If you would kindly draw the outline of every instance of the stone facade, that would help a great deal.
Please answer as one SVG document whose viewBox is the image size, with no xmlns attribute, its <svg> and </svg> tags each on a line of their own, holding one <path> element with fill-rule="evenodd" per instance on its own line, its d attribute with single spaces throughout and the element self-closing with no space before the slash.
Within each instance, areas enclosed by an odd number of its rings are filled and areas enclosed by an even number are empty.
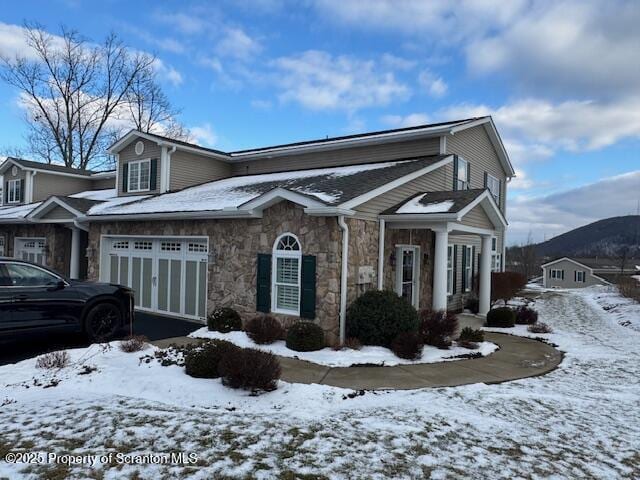
<svg viewBox="0 0 640 480">
<path fill-rule="evenodd" d="M 370 289 L 377 289 L 378 252 L 379 224 L 376 220 L 367 220 L 354 218 L 350 218 L 345 220 L 349 228 L 349 257 L 348 276 L 347 305 L 354 301 L 360 295 Z M 372 267 L 375 273 L 375 275 L 370 283 L 358 283 L 358 272 L 361 267 Z"/>
<path fill-rule="evenodd" d="M 5 224 L 0 226 L 0 235 L 4 236 L 5 244 L 5 256 L 14 257 L 14 241 L 16 237 L 45 238 L 47 251 L 46 260 L 46 266 L 64 275 L 69 275 L 71 235 L 71 230 L 61 225 L 51 224 Z"/>
<path fill-rule="evenodd" d="M 111 222 L 91 222 L 89 236 L 89 279 L 99 279 L 100 235 L 157 235 L 176 236 L 207 235 L 213 256 L 208 273 L 208 311 L 220 306 L 232 306 L 247 320 L 256 314 L 256 296 L 257 254 L 262 253 L 271 253 L 276 237 L 287 232 L 295 234 L 300 240 L 304 255 L 316 255 L 316 321 L 324 330 L 327 343 L 334 344 L 338 342 L 339 328 L 340 266 L 341 260 L 341 233 L 335 217 L 315 217 L 304 214 L 303 208 L 292 203 L 283 201 L 265 210 L 262 218 L 252 219 L 192 220 L 132 222 L 121 221 Z M 296 321 L 298 317 L 275 315 L 286 326 Z"/>
</svg>

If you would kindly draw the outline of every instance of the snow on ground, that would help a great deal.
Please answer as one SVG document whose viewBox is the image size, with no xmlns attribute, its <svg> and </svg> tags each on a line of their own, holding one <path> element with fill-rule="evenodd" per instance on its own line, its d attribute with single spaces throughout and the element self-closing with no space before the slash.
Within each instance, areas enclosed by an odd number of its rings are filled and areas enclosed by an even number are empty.
<svg viewBox="0 0 640 480">
<path fill-rule="evenodd" d="M 613 317 L 623 326 L 628 326 L 633 329 L 640 332 L 640 304 L 629 298 L 624 297 L 619 294 L 616 286 L 594 286 L 577 290 L 576 294 L 580 296 L 586 301 L 607 311 L 609 315 Z"/>
<path fill-rule="evenodd" d="M 535 304 L 542 321 L 555 328 L 548 338 L 566 352 L 561 366 L 547 375 L 500 384 L 347 395 L 347 390 L 315 385 L 282 384 L 277 391 L 257 397 L 223 388 L 217 380 L 188 379 L 178 368 L 138 363 L 139 354 L 122 354 L 112 349 L 89 359 L 100 371 L 80 376 L 76 368 L 60 374 L 61 384 L 49 388 L 21 383 L 33 372 L 33 360 L 0 368 L 0 454 L 16 451 L 87 454 L 140 454 L 182 452 L 195 453 L 199 459 L 193 466 L 180 463 L 127 465 L 113 463 L 93 465 L 11 464 L 0 461 L 0 477 L 21 478 L 302 478 L 363 479 L 410 478 L 640 478 L 640 332 L 619 324 L 617 318 L 576 291 L 541 291 Z M 74 360 L 88 352 L 72 351 Z"/>
<path fill-rule="evenodd" d="M 189 334 L 190 337 L 226 340 L 239 346 L 255 348 L 285 357 L 295 358 L 331 367 L 346 367 L 359 364 L 383 365 L 388 366 L 459 360 L 457 356 L 477 352 L 485 356 L 495 351 L 499 347 L 491 342 L 480 342 L 478 350 L 471 350 L 453 345 L 449 350 L 442 350 L 429 346 L 425 346 L 422 357 L 415 361 L 399 358 L 390 349 L 376 346 L 363 346 L 360 350 L 344 349 L 339 352 L 327 347 L 321 350 L 309 352 L 298 352 L 287 348 L 284 341 L 278 341 L 268 345 L 259 345 L 255 343 L 242 331 L 223 333 L 215 331 L 209 331 L 207 327 L 203 327 Z"/>
</svg>

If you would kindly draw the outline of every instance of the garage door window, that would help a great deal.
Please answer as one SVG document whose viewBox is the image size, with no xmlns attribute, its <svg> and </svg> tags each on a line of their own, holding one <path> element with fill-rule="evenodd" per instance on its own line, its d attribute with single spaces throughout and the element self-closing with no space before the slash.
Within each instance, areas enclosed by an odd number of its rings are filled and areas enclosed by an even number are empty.
<svg viewBox="0 0 640 480">
<path fill-rule="evenodd" d="M 274 292 L 273 299 L 274 304 L 272 308 L 274 312 L 295 315 L 300 315 L 300 295 L 301 261 L 302 255 L 300 243 L 294 235 L 290 234 L 285 234 L 278 238 L 274 244 L 273 257 L 273 268 L 272 291 Z"/>
</svg>

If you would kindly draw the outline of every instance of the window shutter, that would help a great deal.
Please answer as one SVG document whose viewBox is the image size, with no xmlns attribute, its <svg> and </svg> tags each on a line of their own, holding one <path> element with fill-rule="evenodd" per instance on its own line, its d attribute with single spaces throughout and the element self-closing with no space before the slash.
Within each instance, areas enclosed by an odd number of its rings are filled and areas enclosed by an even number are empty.
<svg viewBox="0 0 640 480">
<path fill-rule="evenodd" d="M 470 189 L 471 187 L 471 179 L 470 166 L 470 162 L 467 161 L 467 189 Z"/>
<path fill-rule="evenodd" d="M 20 203 L 25 202 L 26 198 L 25 197 L 25 179 L 21 179 L 19 184 L 20 186 L 20 190 L 19 201 Z"/>
<path fill-rule="evenodd" d="M 157 162 L 158 160 L 159 159 L 155 158 L 150 160 L 150 190 L 152 191 L 156 190 L 157 184 Z"/>
<path fill-rule="evenodd" d="M 5 182 L 4 189 L 4 203 L 7 204 L 8 202 L 8 193 L 9 187 L 8 189 L 9 183 L 7 182 Z"/>
<path fill-rule="evenodd" d="M 463 246 L 462 249 L 462 292 L 465 292 L 467 287 L 466 282 L 467 284 L 466 273 L 466 262 L 468 261 L 467 256 L 467 250 L 466 246 Z"/>
<path fill-rule="evenodd" d="M 457 190 L 457 186 L 458 166 L 458 157 L 456 156 L 454 157 L 453 174 L 453 190 L 455 191 Z"/>
<path fill-rule="evenodd" d="M 488 186 L 488 174 L 485 170 L 484 175 L 484 188 L 486 189 Z"/>
<path fill-rule="evenodd" d="M 128 190 L 128 163 L 124 163 L 122 167 L 122 192 L 126 193 Z"/>
<path fill-rule="evenodd" d="M 475 273 L 476 267 L 476 247 L 472 245 L 472 263 L 471 267 L 472 275 L 472 289 L 474 289 L 475 291 L 476 285 L 475 286 L 476 271 Z"/>
<path fill-rule="evenodd" d="M 257 293 L 256 310 L 262 312 L 266 313 L 270 312 L 271 302 L 271 254 L 258 254 L 257 263 Z"/>
<path fill-rule="evenodd" d="M 301 317 L 308 319 L 315 319 L 316 297 L 316 257 L 309 255 L 302 255 L 302 281 L 301 304 L 300 313 Z"/>
<path fill-rule="evenodd" d="M 561 279 L 564 280 L 564 270 L 561 270 Z"/>
<path fill-rule="evenodd" d="M 577 271 L 574 271 L 574 282 L 577 282 Z"/>
<path fill-rule="evenodd" d="M 457 245 L 453 245 L 453 272 L 452 270 L 453 277 L 452 294 L 456 294 L 457 288 L 457 257 L 458 259 L 457 252 Z"/>
</svg>

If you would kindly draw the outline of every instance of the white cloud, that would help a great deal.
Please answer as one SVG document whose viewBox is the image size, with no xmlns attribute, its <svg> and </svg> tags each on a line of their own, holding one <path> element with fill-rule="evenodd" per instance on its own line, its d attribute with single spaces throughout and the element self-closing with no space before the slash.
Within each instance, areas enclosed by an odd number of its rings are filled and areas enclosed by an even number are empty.
<svg viewBox="0 0 640 480">
<path fill-rule="evenodd" d="M 393 55 L 393 54 L 386 53 L 382 55 L 380 60 L 382 65 L 391 69 L 396 70 L 405 71 L 413 69 L 417 63 L 416 61 L 401 57 Z"/>
<path fill-rule="evenodd" d="M 202 11 L 193 11 L 188 13 L 182 12 L 156 12 L 153 16 L 156 21 L 168 25 L 184 34 L 198 34 L 206 31 L 208 20 L 207 15 L 202 15 Z"/>
<path fill-rule="evenodd" d="M 396 79 L 392 71 L 382 69 L 374 60 L 364 60 L 348 56 L 335 56 L 323 51 L 310 50 L 297 55 L 278 58 L 271 63 L 277 72 L 274 76 L 276 85 L 281 89 L 280 100 L 284 102 L 295 102 L 312 110 L 339 110 L 354 111 L 362 108 L 387 105 L 393 102 L 407 99 L 411 95 L 408 87 Z"/>
<path fill-rule="evenodd" d="M 30 60 L 38 60 L 39 58 L 34 50 L 29 44 L 25 35 L 26 33 L 24 27 L 12 24 L 8 24 L 0 22 L 0 56 L 11 58 L 20 57 Z M 57 35 L 49 34 L 52 41 L 52 45 L 60 47 L 63 45 L 63 38 Z"/>
<path fill-rule="evenodd" d="M 510 225 L 508 232 L 509 243 L 520 243 L 526 240 L 528 233 L 532 233 L 536 242 L 565 232 L 577 227 L 605 218 L 624 215 L 635 214 L 640 190 L 640 170 L 607 178 L 591 184 L 542 197 L 528 197 L 512 198 L 508 208 Z"/>
<path fill-rule="evenodd" d="M 266 110 L 270 109 L 273 106 L 271 101 L 267 100 L 255 99 L 257 100 L 252 100 L 250 103 L 252 107 L 257 109 Z"/>
<path fill-rule="evenodd" d="M 218 42 L 216 46 L 216 51 L 219 55 L 231 57 L 244 60 L 249 58 L 260 52 L 262 48 L 259 42 L 249 36 L 240 28 L 226 28 L 222 37 Z"/>
<path fill-rule="evenodd" d="M 404 116 L 400 115 L 384 115 L 381 119 L 382 122 L 391 127 L 396 128 L 415 126 L 429 123 L 430 119 L 428 115 L 424 113 L 412 113 Z"/>
<path fill-rule="evenodd" d="M 190 132 L 194 139 L 195 143 L 206 146 L 213 146 L 217 143 L 218 137 L 209 123 L 206 123 L 201 125 L 188 128 Z"/>
<path fill-rule="evenodd" d="M 427 70 L 422 70 L 418 77 L 418 81 L 421 87 L 430 95 L 436 98 L 442 97 L 446 94 L 448 90 L 448 86 L 446 82 L 440 77 L 435 75 L 431 72 Z"/>
</svg>

